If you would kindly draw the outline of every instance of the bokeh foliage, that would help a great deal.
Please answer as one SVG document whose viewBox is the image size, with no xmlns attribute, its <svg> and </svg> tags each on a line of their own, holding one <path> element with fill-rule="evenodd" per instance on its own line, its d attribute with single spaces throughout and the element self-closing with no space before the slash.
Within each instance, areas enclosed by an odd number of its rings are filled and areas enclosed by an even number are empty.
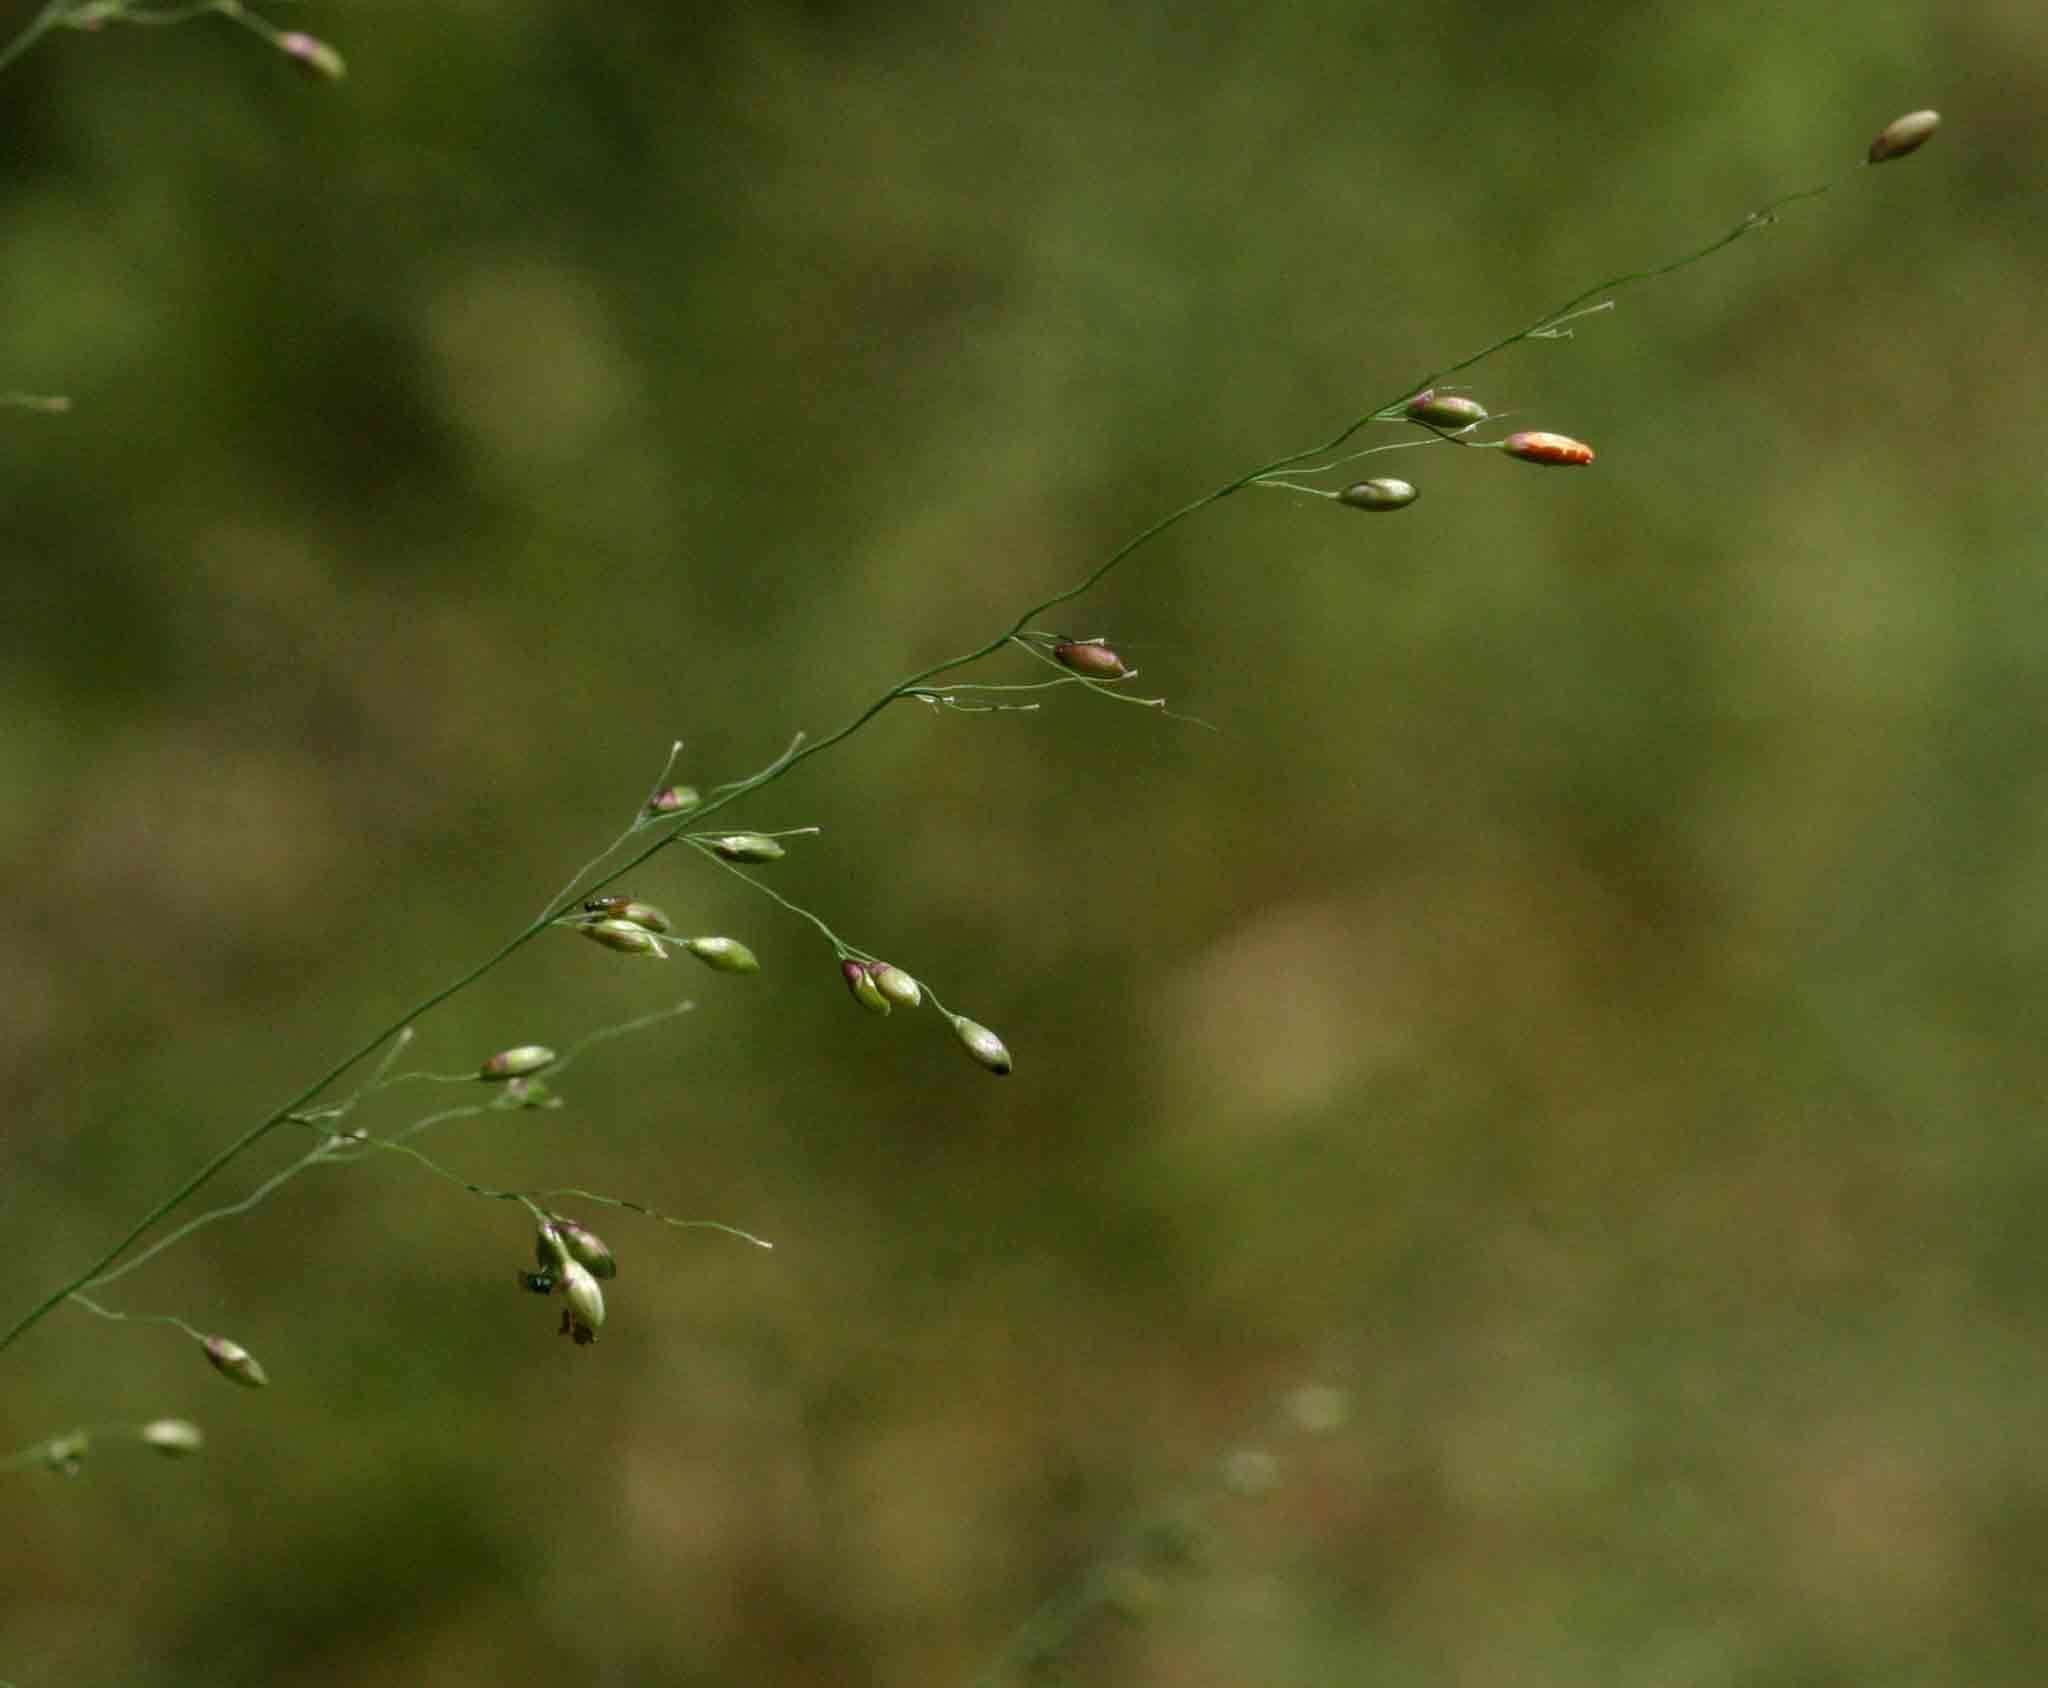
<svg viewBox="0 0 2048 1688">
<path fill-rule="evenodd" d="M 0 912 L 10 1320 L 251 1118 L 516 927 L 632 811 L 674 737 L 701 783 L 736 777 L 1066 582 L 1166 508 L 1333 425 L 1595 279 L 1697 244 L 1772 194 L 1835 174 L 1899 110 L 1942 107 L 1938 141 L 1551 345 L 1519 347 L 1473 377 L 1493 406 L 1595 441 L 1600 464 L 1567 477 L 1451 450 L 1401 459 L 1425 498 L 1397 518 L 1246 494 L 1174 534 L 1072 612 L 1218 736 L 1064 693 L 1038 716 L 891 715 L 748 810 L 752 825 L 822 825 L 774 881 L 1007 1036 L 1019 1071 L 993 1083 L 921 1019 L 860 1015 L 811 932 L 711 872 L 660 863 L 630 887 L 762 954 L 757 981 L 542 942 L 425 1024 L 416 1063 L 444 1070 L 693 996 L 692 1015 L 579 1066 L 564 1111 L 449 1127 L 443 1158 L 497 1184 L 576 1182 L 767 1233 L 777 1253 L 588 1213 L 623 1259 L 603 1342 L 574 1353 L 510 1283 L 530 1244 L 522 1218 L 383 1161 L 312 1177 L 127 1281 L 113 1300 L 232 1333 L 265 1360 L 269 1392 L 228 1391 L 174 1334 L 59 1314 L 1 1359 L 0 1446 L 77 1422 L 178 1412 L 208 1426 L 208 1455 L 176 1466 L 108 1458 L 77 1483 L 9 1478 L 0 1673 L 24 1684 L 964 1683 L 1038 1603 L 1251 1439 L 1303 1383 L 1344 1391 L 1343 1424 L 1279 1437 L 1275 1487 L 1216 1499 L 1173 1551 L 1112 1555 L 1116 1597 L 1065 1653 L 1075 1681 L 1170 1684 L 1981 1684 L 2038 1680 L 2043 1478 L 2042 985 L 2048 974 L 2048 598 L 2040 582 L 2039 135 L 2048 41 L 2032 1 L 1763 7 L 592 6 L 477 0 L 291 12 L 350 56 L 329 87 L 223 26 L 59 36 L 6 74 L 0 386 L 72 396 L 69 416 L 0 412 L 6 901 Z"/>
</svg>

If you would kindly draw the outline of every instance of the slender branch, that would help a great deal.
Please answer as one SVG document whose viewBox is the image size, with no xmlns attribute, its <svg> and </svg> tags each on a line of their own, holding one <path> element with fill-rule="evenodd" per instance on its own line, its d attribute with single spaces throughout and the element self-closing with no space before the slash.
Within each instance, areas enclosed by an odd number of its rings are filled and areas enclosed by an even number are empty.
<svg viewBox="0 0 2048 1688">
<path fill-rule="evenodd" d="M 765 1250 L 773 1250 L 774 1243 L 739 1227 L 715 1220 L 680 1218 L 631 1199 L 607 1195 L 574 1186 L 535 1191 L 501 1189 L 463 1177 L 411 1145 L 400 1140 L 359 1135 L 355 1140 L 367 1149 L 391 1152 L 412 1159 L 431 1173 L 474 1195 L 490 1200 L 517 1203 L 526 1207 L 537 1219 L 547 1217 L 541 1203 L 566 1196 L 638 1214 L 674 1229 L 707 1229 L 717 1231 Z"/>
<path fill-rule="evenodd" d="M 1087 594 L 1132 556 L 1192 516 L 1268 476 L 1337 450 L 1371 421 L 1394 412 L 1409 396 L 1525 340 L 1553 337 L 1597 297 L 1683 269 L 1768 226 L 1782 207 L 1827 193 L 1837 184 L 1832 181 L 1776 198 L 1711 241 L 1670 261 L 1603 280 L 1477 351 L 1409 383 L 1388 401 L 1371 407 L 1318 445 L 1285 454 L 1245 472 L 1162 517 L 1116 548 L 1075 583 L 1035 603 L 988 640 L 966 653 L 923 668 L 883 691 L 835 731 L 815 739 L 796 738 L 784 753 L 753 775 L 714 790 L 706 803 L 651 830 L 652 840 L 588 885 L 570 892 L 455 980 L 426 996 L 220 1150 L 153 1207 L 99 1258 L 34 1305 L 0 1339 L 3 1351 L 73 1293 L 103 1275 L 143 1235 L 384 1043 L 485 975 L 578 907 L 581 898 L 616 882 L 673 842 L 685 827 L 693 828 L 858 733 L 896 700 L 915 694 L 933 679 L 996 654 L 1046 612 Z M 66 7 L 55 0 L 0 55 L 0 69 L 56 24 Z"/>
</svg>

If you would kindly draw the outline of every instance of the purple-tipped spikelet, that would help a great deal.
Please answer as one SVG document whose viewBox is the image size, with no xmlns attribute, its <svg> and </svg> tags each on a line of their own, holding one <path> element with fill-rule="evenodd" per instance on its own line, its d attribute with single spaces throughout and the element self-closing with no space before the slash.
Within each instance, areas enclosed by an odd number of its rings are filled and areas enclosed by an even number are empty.
<svg viewBox="0 0 2048 1688">
<path fill-rule="evenodd" d="M 236 1383 L 249 1388 L 266 1387 L 268 1380 L 266 1372 L 248 1351 L 233 1340 L 218 1336 L 207 1336 L 200 1339 L 207 1359 L 221 1374 Z"/>
<path fill-rule="evenodd" d="M 310 72 L 329 80 L 341 80 L 347 74 L 343 56 L 329 44 L 303 32 L 287 31 L 275 38 L 279 49 Z"/>
<path fill-rule="evenodd" d="M 1409 419 L 1440 429 L 1462 429 L 1486 420 L 1490 413 L 1479 401 L 1460 395 L 1440 392 L 1430 389 L 1414 396 L 1404 407 L 1404 413 Z"/>
<path fill-rule="evenodd" d="M 885 1016 L 891 1012 L 891 1004 L 872 979 L 868 965 L 855 959 L 845 958 L 840 962 L 842 975 L 851 995 L 859 1004 L 873 1013 Z"/>
<path fill-rule="evenodd" d="M 551 1219 L 570 1256 L 601 1280 L 611 1278 L 617 1275 L 617 1263 L 612 1251 L 598 1236 L 575 1220 L 559 1215 L 551 1215 Z"/>
<path fill-rule="evenodd" d="M 700 806 L 702 801 L 699 791 L 689 786 L 664 786 L 653 793 L 646 807 L 650 815 L 662 815 L 686 813 Z"/>
</svg>

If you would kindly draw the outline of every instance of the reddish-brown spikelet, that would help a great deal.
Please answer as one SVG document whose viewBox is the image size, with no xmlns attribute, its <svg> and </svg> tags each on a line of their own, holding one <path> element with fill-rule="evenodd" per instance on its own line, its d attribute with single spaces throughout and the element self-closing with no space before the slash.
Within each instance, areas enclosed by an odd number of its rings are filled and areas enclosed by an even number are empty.
<svg viewBox="0 0 2048 1688">
<path fill-rule="evenodd" d="M 1595 453 L 1589 445 L 1570 437 L 1542 431 L 1523 431 L 1511 435 L 1500 444 L 1502 449 L 1521 460 L 1556 466 L 1574 466 L 1590 464 L 1595 458 Z"/>
<path fill-rule="evenodd" d="M 1100 639 L 1087 640 L 1064 640 L 1054 644 L 1052 653 L 1057 661 L 1072 671 L 1091 678 L 1109 680 L 1123 678 L 1131 672 L 1117 653 Z"/>
</svg>

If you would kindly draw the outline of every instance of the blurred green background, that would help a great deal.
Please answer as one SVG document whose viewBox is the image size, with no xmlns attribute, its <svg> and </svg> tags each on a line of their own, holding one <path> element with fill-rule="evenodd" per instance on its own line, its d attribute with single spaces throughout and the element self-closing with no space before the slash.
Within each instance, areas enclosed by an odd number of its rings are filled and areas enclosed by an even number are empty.
<svg viewBox="0 0 2048 1688">
<path fill-rule="evenodd" d="M 545 940 L 424 1022 L 405 1067 L 458 1072 L 507 1043 L 575 1038 L 689 995 L 691 1015 L 592 1051 L 561 1084 L 565 1109 L 449 1122 L 421 1144 L 488 1184 L 579 1185 L 765 1233 L 776 1253 L 570 1203 L 622 1256 L 602 1342 L 574 1351 L 512 1282 L 530 1227 L 391 1156 L 309 1175 L 107 1292 L 246 1342 L 274 1386 L 228 1389 L 174 1331 L 61 1310 L 0 1358 L 0 1449 L 73 1425 L 188 1415 L 211 1446 L 182 1465 L 108 1446 L 79 1478 L 5 1476 L 0 1677 L 45 1684 L 951 1684 L 1029 1661 L 1029 1614 L 1094 1572 L 1079 1621 L 1050 1628 L 1065 1681 L 1112 1684 L 2011 1684 L 2048 1681 L 2044 984 L 2048 984 L 2048 595 L 2041 572 L 2044 23 L 2037 0 L 1717 6 L 596 5 L 466 0 L 280 11 L 349 55 L 350 79 L 325 85 L 226 23 L 57 35 L 1 77 L 0 387 L 71 396 L 69 415 L 0 411 L 0 733 L 6 1322 L 87 1262 L 220 1144 L 511 932 L 635 811 L 674 738 L 699 785 L 740 776 L 917 666 L 975 644 L 1172 506 L 1339 423 L 1595 281 L 1698 245 L 1771 196 L 1848 170 L 1890 116 L 1940 106 L 1938 140 L 1552 343 L 1517 347 L 1469 378 L 1492 407 L 1596 443 L 1597 467 L 1565 476 L 1449 449 L 1389 459 L 1425 496 L 1398 518 L 1247 494 L 1178 529 L 1054 625 L 1110 635 L 1195 728 L 1063 690 L 1034 716 L 896 710 L 735 817 L 817 827 L 772 882 L 1009 1039 L 1016 1076 L 978 1073 L 930 1015 L 861 1015 L 814 932 L 723 875 L 663 858 L 627 887 L 762 955 L 752 981 Z M 451 1095 L 401 1087 L 356 1118 L 396 1132 Z M 230 1201 L 306 1146 L 280 1137 L 217 1186 Z"/>
</svg>

